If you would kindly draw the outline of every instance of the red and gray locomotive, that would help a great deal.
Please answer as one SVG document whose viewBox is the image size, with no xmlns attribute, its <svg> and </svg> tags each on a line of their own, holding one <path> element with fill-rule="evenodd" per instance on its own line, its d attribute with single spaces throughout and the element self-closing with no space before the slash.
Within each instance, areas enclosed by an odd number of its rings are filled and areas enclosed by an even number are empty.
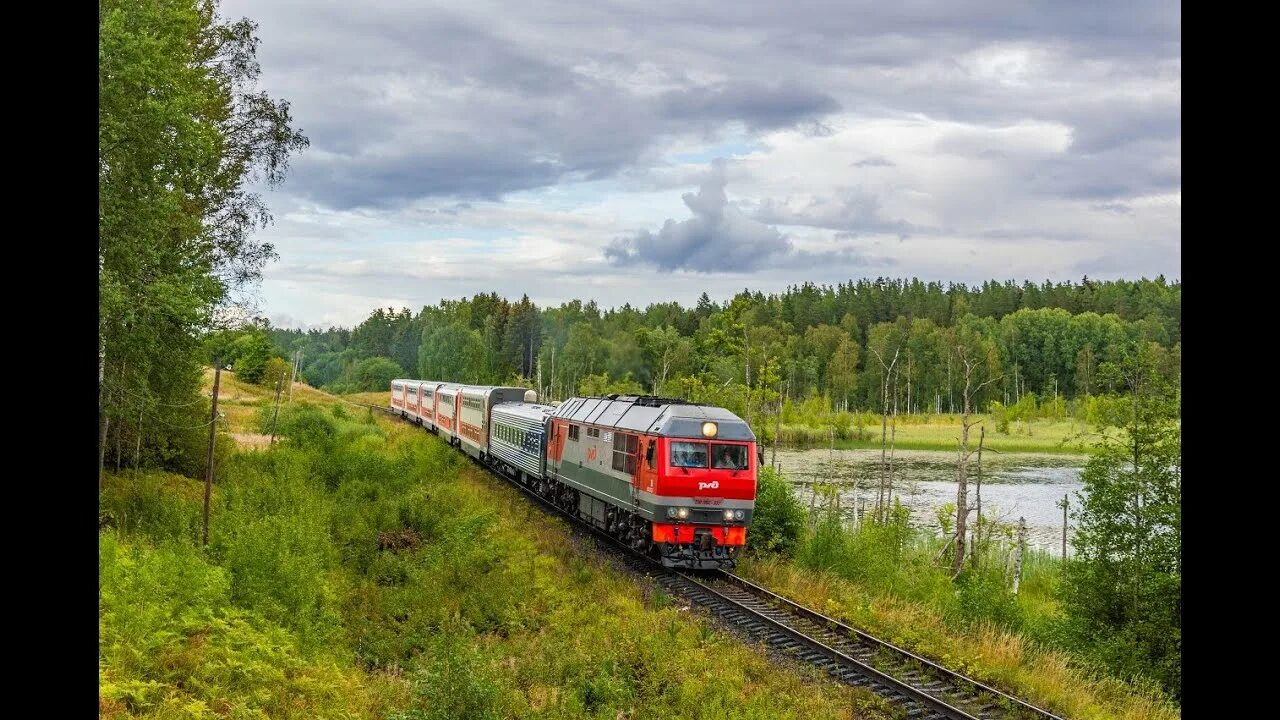
<svg viewBox="0 0 1280 720">
<path fill-rule="evenodd" d="M 665 566 L 699 569 L 731 568 L 742 551 L 753 512 L 760 459 L 754 435 L 745 421 L 723 408 L 649 396 L 572 397 L 556 406 L 537 404 L 534 391 L 511 387 L 471 386 L 416 380 L 393 380 L 390 409 L 440 435 L 481 462 L 523 484 L 568 511 L 661 560 Z"/>
</svg>

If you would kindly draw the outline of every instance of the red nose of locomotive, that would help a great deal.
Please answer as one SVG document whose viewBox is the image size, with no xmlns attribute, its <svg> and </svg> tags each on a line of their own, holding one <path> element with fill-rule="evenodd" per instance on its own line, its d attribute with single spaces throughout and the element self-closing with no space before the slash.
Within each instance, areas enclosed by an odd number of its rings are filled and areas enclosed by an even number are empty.
<svg viewBox="0 0 1280 720">
<path fill-rule="evenodd" d="M 715 559 L 733 559 L 745 543 L 756 496 L 757 457 L 755 441 L 720 439 L 716 422 L 704 422 L 701 428 L 701 437 L 665 437 L 656 446 L 657 494 L 661 499 L 655 513 L 654 542 L 665 543 L 668 549 L 681 549 L 707 559 L 706 567 L 723 565 Z"/>
</svg>

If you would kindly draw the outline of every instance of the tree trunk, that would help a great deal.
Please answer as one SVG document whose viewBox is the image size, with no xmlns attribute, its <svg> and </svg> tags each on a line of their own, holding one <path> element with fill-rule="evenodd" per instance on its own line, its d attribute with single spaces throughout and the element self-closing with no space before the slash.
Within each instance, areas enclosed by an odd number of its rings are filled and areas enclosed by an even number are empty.
<svg viewBox="0 0 1280 720">
<path fill-rule="evenodd" d="M 135 462 L 134 466 L 135 472 L 135 481 L 140 467 L 140 450 L 142 435 L 143 412 L 140 407 L 139 416 L 139 421 L 137 431 L 135 454 Z"/>
<path fill-rule="evenodd" d="M 907 360 L 907 392 L 906 405 L 908 414 L 912 412 L 912 388 L 911 381 L 912 359 L 909 353 L 908 355 Z M 896 413 L 896 398 L 895 400 L 895 415 Z"/>
<path fill-rule="evenodd" d="M 115 471 L 118 475 L 121 469 L 122 453 L 121 447 L 123 422 L 117 422 L 115 430 Z M 120 404 L 123 406 L 123 402 Z"/>
<path fill-rule="evenodd" d="M 985 426 L 980 429 L 980 439 L 977 454 L 976 479 L 976 510 L 975 527 L 970 546 L 971 564 L 975 570 L 979 567 L 983 523 L 981 497 L 982 467 L 981 463 L 982 453 L 985 437 Z"/>
<path fill-rule="evenodd" d="M 1014 563 L 1012 592 L 1015 597 L 1018 593 L 1022 568 L 1023 553 L 1026 539 L 1027 530 L 1024 516 L 1020 517 Z"/>
<path fill-rule="evenodd" d="M 777 471 L 777 449 L 780 438 L 780 433 L 781 417 L 784 406 L 784 402 L 782 392 L 782 382 L 780 379 L 778 387 L 779 396 L 778 401 L 778 407 L 775 419 L 775 430 L 771 458 L 771 466 Z"/>
<path fill-rule="evenodd" d="M 105 469 L 104 465 L 105 459 L 105 451 L 110 421 L 104 407 L 100 413 L 99 458 L 99 490 L 101 494 L 103 480 Z"/>
<path fill-rule="evenodd" d="M 1065 494 L 1062 502 L 1063 514 L 1062 550 L 1062 559 L 1065 561 L 1067 557 L 1067 543 L 1068 521 L 1068 506 L 1069 502 L 1067 493 Z"/>
<path fill-rule="evenodd" d="M 898 396 L 896 390 L 896 381 L 895 383 L 893 421 L 891 426 L 887 489 L 886 493 L 885 512 L 887 518 L 889 510 L 892 506 L 893 483 L 894 477 L 894 466 L 896 450 L 896 420 L 898 413 Z"/>
<path fill-rule="evenodd" d="M 956 551 L 953 562 L 953 577 L 958 576 L 963 567 L 966 547 L 967 517 L 967 463 L 969 451 L 969 432 L 971 424 L 969 415 L 970 403 L 971 374 L 969 363 L 966 362 L 966 377 L 964 393 L 962 398 L 963 404 L 961 449 L 957 472 L 958 487 L 957 494 Z"/>
<path fill-rule="evenodd" d="M 748 330 L 744 322 L 744 354 L 745 374 L 746 396 L 746 413 L 745 421 L 749 428 L 751 425 L 751 405 L 750 401 L 751 395 L 749 341 Z"/>
</svg>

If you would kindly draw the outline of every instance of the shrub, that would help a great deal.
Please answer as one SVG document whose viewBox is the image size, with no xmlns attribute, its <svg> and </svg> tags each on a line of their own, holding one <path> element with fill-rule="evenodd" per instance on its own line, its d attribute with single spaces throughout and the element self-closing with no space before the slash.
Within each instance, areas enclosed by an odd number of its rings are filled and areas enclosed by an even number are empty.
<svg viewBox="0 0 1280 720">
<path fill-rule="evenodd" d="M 771 467 L 761 468 L 758 476 L 757 495 L 751 526 L 748 530 L 747 547 L 752 550 L 788 553 L 793 550 L 803 529 L 805 514 L 804 509 L 783 477 Z"/>
</svg>

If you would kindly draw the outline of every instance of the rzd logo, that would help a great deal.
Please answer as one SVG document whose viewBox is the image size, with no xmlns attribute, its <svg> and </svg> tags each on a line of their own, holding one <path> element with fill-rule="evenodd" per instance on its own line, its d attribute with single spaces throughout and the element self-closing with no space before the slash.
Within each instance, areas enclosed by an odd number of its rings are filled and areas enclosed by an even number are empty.
<svg viewBox="0 0 1280 720">
<path fill-rule="evenodd" d="M 710 482 L 698 482 L 698 490 L 718 489 L 719 486 L 718 481 L 712 481 Z"/>
</svg>

